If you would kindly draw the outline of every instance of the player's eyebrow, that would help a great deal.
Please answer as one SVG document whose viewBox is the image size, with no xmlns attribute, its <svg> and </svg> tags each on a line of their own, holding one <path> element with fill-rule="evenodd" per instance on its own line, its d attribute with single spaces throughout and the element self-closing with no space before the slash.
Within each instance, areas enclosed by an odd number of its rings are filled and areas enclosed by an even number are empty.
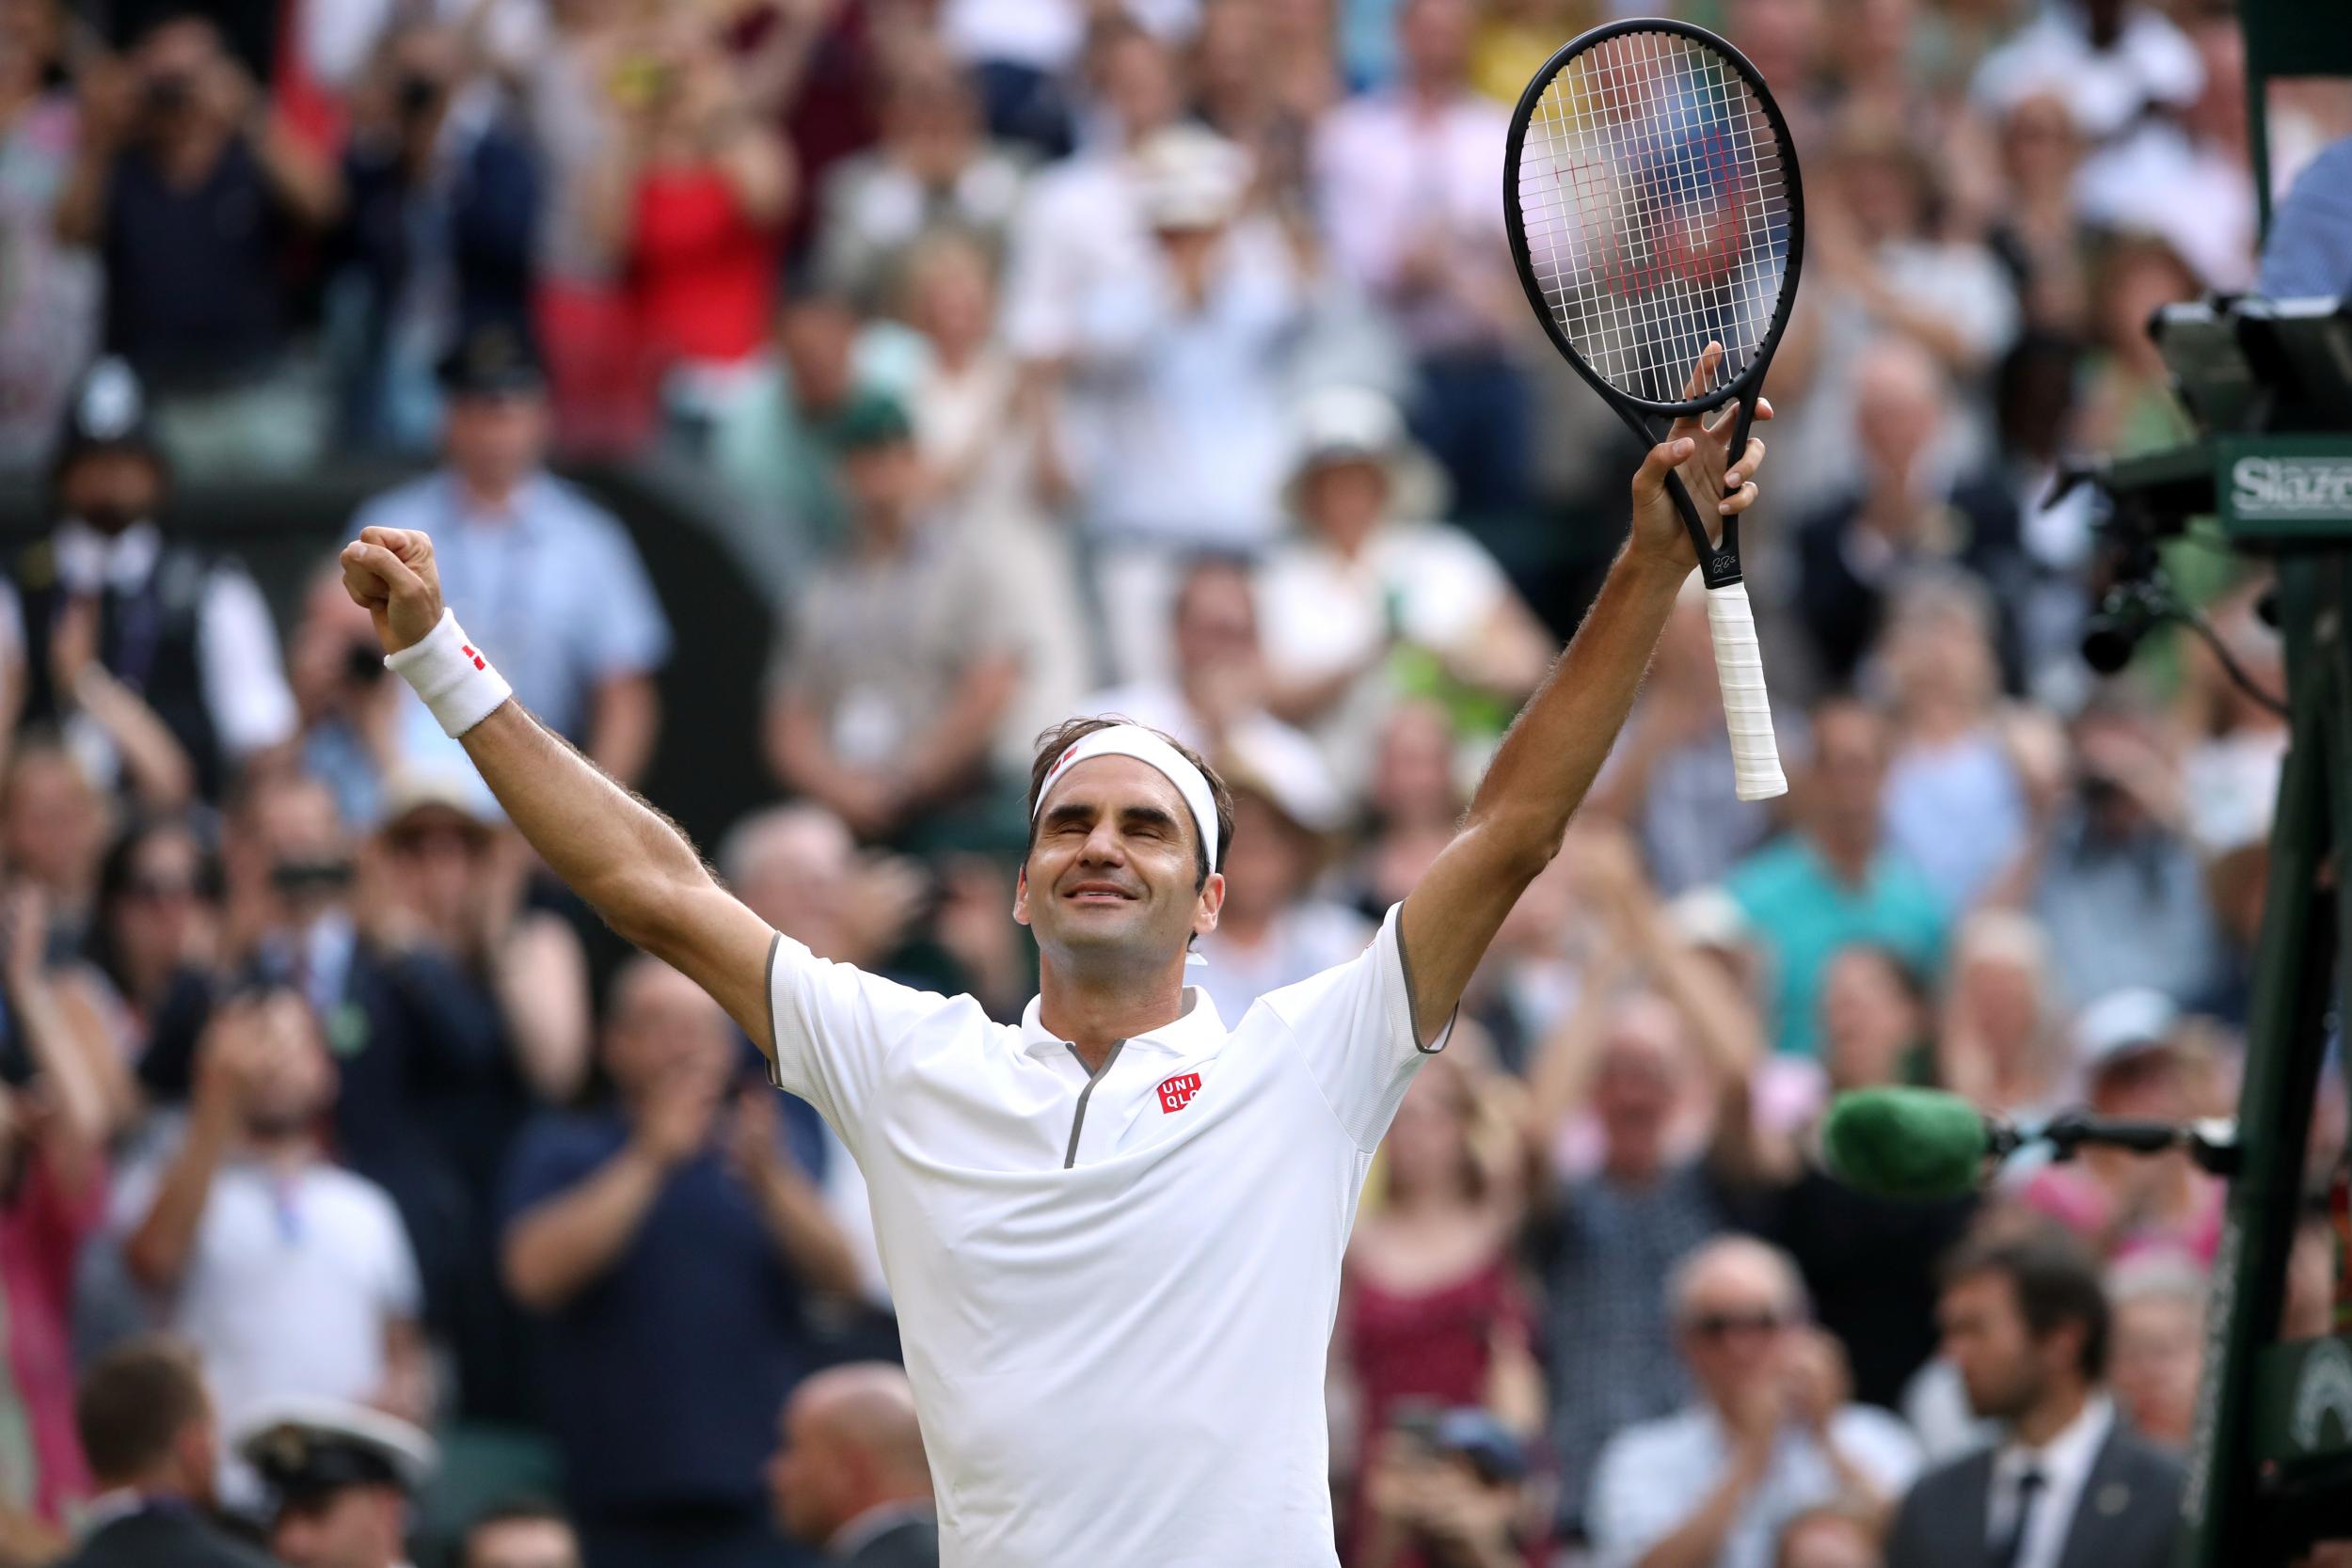
<svg viewBox="0 0 2352 1568">
<path fill-rule="evenodd" d="M 1133 805 L 1121 809 L 1120 816 L 1122 828 L 1151 828 L 1164 831 L 1172 838 L 1182 838 L 1181 826 L 1174 814 L 1156 806 L 1145 805 Z"/>
</svg>

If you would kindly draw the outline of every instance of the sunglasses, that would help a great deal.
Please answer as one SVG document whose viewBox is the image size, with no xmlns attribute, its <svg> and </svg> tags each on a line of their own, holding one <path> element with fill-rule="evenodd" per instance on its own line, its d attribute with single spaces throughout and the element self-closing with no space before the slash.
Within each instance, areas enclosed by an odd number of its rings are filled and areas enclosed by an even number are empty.
<svg viewBox="0 0 2352 1568">
<path fill-rule="evenodd" d="M 1740 1333 L 1761 1337 L 1777 1333 L 1788 1325 L 1788 1320 L 1780 1313 L 1766 1310 L 1748 1312 L 1712 1312 L 1696 1315 L 1687 1321 L 1686 1327 L 1693 1336 L 1709 1340 L 1721 1340 Z"/>
</svg>

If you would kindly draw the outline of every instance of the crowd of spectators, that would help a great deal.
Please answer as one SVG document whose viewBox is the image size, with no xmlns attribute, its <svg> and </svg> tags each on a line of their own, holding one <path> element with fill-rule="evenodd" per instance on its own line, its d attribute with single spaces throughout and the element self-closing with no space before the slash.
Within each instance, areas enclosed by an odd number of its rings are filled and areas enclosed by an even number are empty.
<svg viewBox="0 0 2352 1568">
<path fill-rule="evenodd" d="M 0 592 L 0 1566 L 56 1561 L 109 1489 L 137 1483 L 259 1519 L 290 1501 L 239 1443 L 288 1398 L 353 1402 L 437 1436 L 443 1484 L 400 1470 L 424 1556 L 587 1568 L 776 1566 L 921 1495 L 888 1300 L 854 1164 L 811 1108 L 772 1091 L 717 1005 L 650 958 L 601 973 L 580 922 L 406 689 L 328 565 L 276 616 L 246 570 L 174 524 L 182 497 L 367 455 L 417 470 L 347 519 L 431 531 L 452 603 L 537 714 L 625 783 L 670 743 L 757 759 L 773 796 L 712 847 L 729 884 L 817 955 L 964 990 L 1015 1020 L 1035 973 L 1010 909 L 1032 737 L 1073 712 L 1123 712 L 1208 753 L 1237 797 L 1224 914 L 1198 974 L 1222 1018 L 1353 954 L 1445 844 L 1486 754 L 1579 615 L 1578 577 L 1619 537 L 1633 449 L 1551 354 L 1513 282 L 1499 198 L 1509 103 L 1549 49 L 1611 12 L 1596 0 L 230 0 L 210 5 L 0 0 L 0 467 L 39 489 L 50 524 Z M 2285 725 L 2186 640 L 2099 680 L 2075 654 L 2101 551 L 2089 493 L 2047 499 L 2064 457 L 2162 446 L 2189 428 L 2141 328 L 2153 306 L 2251 284 L 2257 264 L 2238 23 L 2208 0 L 1692 0 L 1772 82 L 1805 162 L 1810 256 L 1772 382 L 1774 463 L 1749 550 L 1791 793 L 1737 804 L 1702 603 L 1678 606 L 1626 732 L 1555 862 L 1520 903 L 1387 1139 L 1355 1231 L 1330 1361 L 1334 1511 L 1348 1568 L 1867 1568 L 1975 1535 L 2040 1568 L 2093 1497 L 2116 1568 L 2138 1563 L 2190 1427 L 2222 1195 L 2184 1155 L 2013 1164 L 1982 1198 L 1899 1207 L 1842 1189 L 1808 1162 L 1808 1132 L 1836 1090 L 1935 1084 L 2011 1116 L 2071 1104 L 2169 1120 L 2233 1108 Z M 661 601 L 633 534 L 559 468 L 685 465 L 788 568 L 753 732 L 724 735 L 659 678 L 697 607 Z M 2193 539 L 2169 562 L 2258 689 L 2282 686 L 2254 569 Z M 2328 1333 L 2347 1297 L 2324 1217 L 2298 1252 L 2287 1328 Z M 2274 115 L 2282 181 L 2352 121 L 2341 101 L 2285 93 Z M 2312 1153 L 2322 1189 L 2343 1147 L 2346 1095 L 2331 1077 Z M 501 1485 L 564 1499 L 501 1512 L 460 1530 Z M 355 1559 L 278 1530 L 294 1568 Z"/>
</svg>

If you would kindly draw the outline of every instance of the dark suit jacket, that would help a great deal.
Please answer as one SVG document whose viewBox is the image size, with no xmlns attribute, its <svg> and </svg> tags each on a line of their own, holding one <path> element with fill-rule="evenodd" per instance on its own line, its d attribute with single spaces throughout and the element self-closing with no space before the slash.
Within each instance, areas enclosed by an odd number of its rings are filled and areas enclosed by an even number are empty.
<svg viewBox="0 0 2352 1568">
<path fill-rule="evenodd" d="M 2118 1424 L 2096 1456 L 2061 1550 L 2058 1568 L 2166 1568 L 2178 1528 L 2183 1476 L 2179 1463 Z M 1922 1475 L 1903 1500 L 1890 1532 L 1885 1557 L 1887 1568 L 1983 1568 L 1989 1559 L 1988 1526 L 1994 1450 L 1984 1449 Z"/>
<path fill-rule="evenodd" d="M 111 1520 L 91 1534 L 58 1568 L 279 1568 L 276 1560 L 220 1530 L 188 1511 L 151 1509 Z"/>
<path fill-rule="evenodd" d="M 844 1568 L 937 1568 L 940 1561 L 936 1523 L 929 1517 L 905 1520 L 872 1538 L 843 1561 Z"/>
</svg>

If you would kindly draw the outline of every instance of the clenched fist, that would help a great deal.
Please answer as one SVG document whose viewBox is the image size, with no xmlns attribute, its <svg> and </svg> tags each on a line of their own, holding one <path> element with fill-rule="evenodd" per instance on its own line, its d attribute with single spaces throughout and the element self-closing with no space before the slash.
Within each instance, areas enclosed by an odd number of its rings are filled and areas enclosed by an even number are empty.
<svg viewBox="0 0 2352 1568">
<path fill-rule="evenodd" d="M 421 531 L 370 526 L 340 556 L 345 588 L 355 601 L 370 611 L 379 640 L 387 655 L 399 652 L 424 639 L 440 621 L 444 603 L 429 536 Z"/>
</svg>

